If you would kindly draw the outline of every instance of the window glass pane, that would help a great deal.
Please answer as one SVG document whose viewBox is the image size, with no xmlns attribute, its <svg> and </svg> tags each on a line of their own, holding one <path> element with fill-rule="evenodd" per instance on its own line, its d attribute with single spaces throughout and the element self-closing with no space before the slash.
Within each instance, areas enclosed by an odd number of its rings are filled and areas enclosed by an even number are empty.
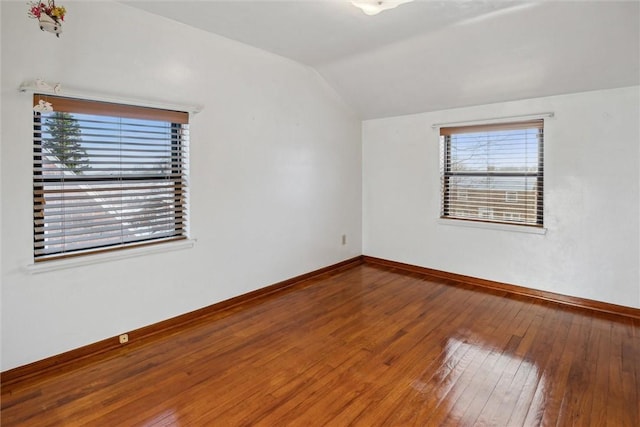
<svg viewBox="0 0 640 427">
<path fill-rule="evenodd" d="M 473 133 L 454 135 L 450 136 L 450 158 L 452 171 L 484 171 L 517 172 L 521 171 L 536 172 L 538 167 L 538 129 L 525 129 L 508 131 Z"/>
<path fill-rule="evenodd" d="M 79 251 L 124 247 L 129 245 L 186 237 L 186 171 L 188 134 L 187 125 L 158 120 L 80 113 L 71 112 L 73 104 L 67 98 L 64 105 L 68 111 L 34 114 L 34 254 L 36 258 L 54 255 L 63 255 Z M 149 109 L 145 109 L 145 117 L 149 115 Z"/>
<path fill-rule="evenodd" d="M 542 226 L 543 176 L 543 140 L 542 125 L 540 121 L 528 123 L 510 124 L 505 129 L 500 125 L 475 127 L 443 128 L 441 132 L 441 142 L 442 158 L 441 164 L 442 198 L 441 216 L 445 218 L 454 218 Z"/>
</svg>

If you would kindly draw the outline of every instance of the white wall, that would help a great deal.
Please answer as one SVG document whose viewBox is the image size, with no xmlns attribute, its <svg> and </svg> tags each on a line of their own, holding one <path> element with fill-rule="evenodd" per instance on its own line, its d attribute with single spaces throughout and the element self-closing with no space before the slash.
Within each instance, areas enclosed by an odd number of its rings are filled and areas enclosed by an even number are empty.
<svg viewBox="0 0 640 427">
<path fill-rule="evenodd" d="M 639 237 L 640 147 L 639 87 L 544 98 L 369 121 L 364 122 L 362 139 L 359 120 L 313 70 L 280 57 L 113 2 L 65 2 L 69 13 L 62 38 L 38 31 L 36 22 L 27 18 L 25 2 L 1 2 L 1 227 L 0 268 L 2 283 L 2 371 L 175 316 L 363 253 L 442 270 L 640 308 Z M 33 275 L 25 268 L 32 263 L 31 198 L 31 97 L 16 92 L 20 82 L 38 77 L 91 91 L 206 106 L 203 112 L 193 117 L 191 131 L 191 229 L 197 245 L 190 249 L 102 263 Z M 434 123 L 533 113 L 553 110 L 557 116 L 546 123 L 546 153 L 545 236 L 439 225 L 438 135 L 430 127 Z M 348 234 L 348 245 L 340 245 L 340 235 Z"/>
<path fill-rule="evenodd" d="M 2 128 L 1 133 L 2 179 L 2 371 L 191 311 L 361 254 L 361 122 L 313 70 L 286 59 L 113 2 L 65 2 L 68 14 L 61 39 L 38 30 L 36 21 L 27 18 L 25 2 L 2 2 Z M 204 105 L 206 109 L 191 120 L 191 233 L 197 240 L 195 248 L 31 275 L 25 268 L 32 263 L 31 172 L 32 165 L 30 96 L 17 92 L 20 82 L 36 78 L 93 91 L 145 99 Z M 347 234 L 347 245 L 341 246 L 341 234 Z"/>
<path fill-rule="evenodd" d="M 618 89 L 550 97 L 367 121 L 363 125 L 363 253 L 367 255 L 512 284 L 633 307 L 640 307 L 639 239 L 640 87 Z M 545 121 L 545 235 L 443 225 L 439 221 L 439 135 L 430 126 L 435 123 L 465 121 L 554 111 L 556 117 Z"/>
</svg>

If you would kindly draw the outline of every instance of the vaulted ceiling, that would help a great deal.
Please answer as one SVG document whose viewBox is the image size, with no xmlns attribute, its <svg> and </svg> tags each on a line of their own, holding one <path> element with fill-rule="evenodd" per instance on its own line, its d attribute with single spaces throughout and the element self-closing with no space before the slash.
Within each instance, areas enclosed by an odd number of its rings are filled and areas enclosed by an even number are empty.
<svg viewBox="0 0 640 427">
<path fill-rule="evenodd" d="M 636 0 L 618 1 L 543 1 L 539 2 L 492 0 L 418 0 L 374 16 L 366 16 L 346 0 L 214 1 L 156 1 L 136 0 L 125 3 L 180 22 L 281 55 L 315 68 L 363 119 L 377 118 L 558 94 L 636 85 L 640 84 L 640 2 Z"/>
</svg>

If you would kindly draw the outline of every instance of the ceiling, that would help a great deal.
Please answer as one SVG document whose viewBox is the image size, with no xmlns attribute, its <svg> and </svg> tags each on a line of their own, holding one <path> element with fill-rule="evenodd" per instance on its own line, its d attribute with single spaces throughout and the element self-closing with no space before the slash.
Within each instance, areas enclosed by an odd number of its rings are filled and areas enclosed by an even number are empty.
<svg viewBox="0 0 640 427">
<path fill-rule="evenodd" d="M 369 119 L 559 94 L 636 85 L 640 84 L 640 1 L 556 1 L 550 0 L 539 2 L 494 0 L 418 0 L 374 16 L 365 15 L 346 0 L 166 1 L 135 0 L 124 3 L 186 24 L 278 54 L 315 68 L 363 119 Z"/>
</svg>

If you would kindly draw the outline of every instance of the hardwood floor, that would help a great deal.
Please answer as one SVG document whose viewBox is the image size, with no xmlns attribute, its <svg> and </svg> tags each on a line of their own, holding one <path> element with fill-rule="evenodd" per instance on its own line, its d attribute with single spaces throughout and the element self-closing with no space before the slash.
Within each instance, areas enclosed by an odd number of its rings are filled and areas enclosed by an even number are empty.
<svg viewBox="0 0 640 427">
<path fill-rule="evenodd" d="M 131 345 L 58 375 L 2 387 L 2 426 L 210 426 L 254 425 L 259 426 L 334 426 L 547 425 L 640 426 L 640 321 L 506 294 L 379 266 L 365 264 L 340 272 L 314 278 L 281 292 L 216 313 L 176 333 Z"/>
</svg>

